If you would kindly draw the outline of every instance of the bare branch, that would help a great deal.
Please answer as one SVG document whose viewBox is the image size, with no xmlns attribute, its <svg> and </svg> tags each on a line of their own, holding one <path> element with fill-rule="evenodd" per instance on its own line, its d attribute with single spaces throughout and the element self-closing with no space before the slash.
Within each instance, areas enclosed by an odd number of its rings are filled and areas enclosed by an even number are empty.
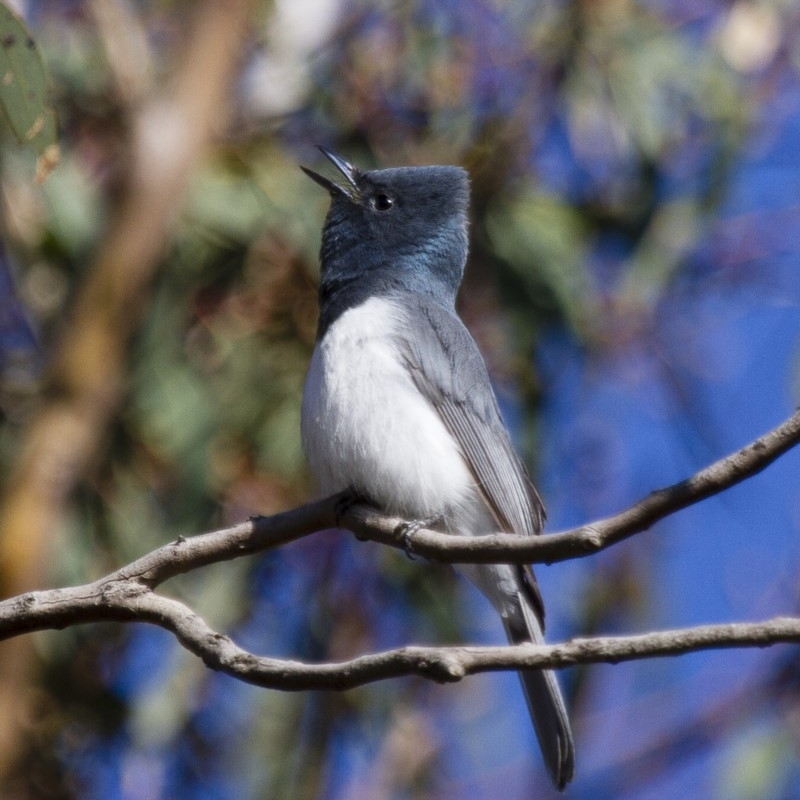
<svg viewBox="0 0 800 800">
<path fill-rule="evenodd" d="M 408 647 L 365 656 L 341 663 L 315 664 L 257 656 L 238 647 L 230 638 L 214 630 L 186 604 L 154 593 L 154 589 L 169 578 L 211 564 L 279 546 L 309 534 L 337 527 L 338 495 L 269 517 L 256 517 L 237 526 L 171 542 L 104 577 L 83 586 L 31 592 L 0 602 L 0 641 L 31 632 L 99 621 L 137 621 L 155 624 L 173 633 L 180 643 L 214 669 L 255 685 L 291 690 L 344 689 L 387 678 L 413 674 L 442 682 L 456 681 L 472 673 L 530 667 L 560 668 L 575 664 L 619 661 L 673 655 L 700 650 L 736 647 L 760 647 L 789 642 L 800 643 L 800 618 L 777 618 L 766 622 L 711 625 L 632 636 L 577 639 L 562 644 L 503 647 Z M 423 530 L 413 535 L 413 551 L 438 560 L 467 562 L 552 561 L 586 555 L 642 531 L 663 517 L 721 491 L 757 473 L 800 440 L 800 412 L 736 453 L 712 464 L 685 481 L 654 492 L 622 513 L 579 528 L 530 540 L 499 534 L 472 539 Z M 403 548 L 400 521 L 363 506 L 354 506 L 338 520 L 360 536 Z"/>
<path fill-rule="evenodd" d="M 285 690 L 348 689 L 388 678 L 415 675 L 442 683 L 455 682 L 471 674 L 529 667 L 561 668 L 578 664 L 609 663 L 676 655 L 703 650 L 768 646 L 780 643 L 800 643 L 800 618 L 781 617 L 762 622 L 709 625 L 629 636 L 576 639 L 564 643 L 548 645 L 527 644 L 512 646 L 410 646 L 363 656 L 344 662 L 318 664 L 256 656 L 240 648 L 229 638 L 211 630 L 201 618 L 181 603 L 151 594 L 143 594 L 134 602 L 141 617 L 174 633 L 183 646 L 200 657 L 207 666 L 254 685 Z"/>
<path fill-rule="evenodd" d="M 655 491 L 628 508 L 612 516 L 571 529 L 532 538 L 513 537 L 505 534 L 495 534 L 477 537 L 458 536 L 420 529 L 407 538 L 399 527 L 403 520 L 386 517 L 366 506 L 354 506 L 340 520 L 360 537 L 402 549 L 410 547 L 413 554 L 437 561 L 451 563 L 551 563 L 590 555 L 648 529 L 663 518 L 730 488 L 762 471 L 780 456 L 800 443 L 800 410 L 783 423 L 736 452 L 713 463 L 687 479 Z"/>
<path fill-rule="evenodd" d="M 105 579 L 85 586 L 34 592 L 0 603 L 0 639 L 35 630 L 52 629 L 80 623 L 104 621 L 140 621 L 157 625 L 173 633 L 180 643 L 211 668 L 254 685 L 285 690 L 346 689 L 389 678 L 415 675 L 439 682 L 454 682 L 475 673 L 534 667 L 561 668 L 577 664 L 610 663 L 663 656 L 673 656 L 695 651 L 736 647 L 764 647 L 779 643 L 800 643 L 800 619 L 782 617 L 758 623 L 740 623 L 709 625 L 630 636 L 586 638 L 550 645 L 420 647 L 412 646 L 367 655 L 339 663 L 312 664 L 291 660 L 257 656 L 240 648 L 228 637 L 211 629 L 201 617 L 181 602 L 155 594 L 144 585 L 133 580 Z"/>
</svg>

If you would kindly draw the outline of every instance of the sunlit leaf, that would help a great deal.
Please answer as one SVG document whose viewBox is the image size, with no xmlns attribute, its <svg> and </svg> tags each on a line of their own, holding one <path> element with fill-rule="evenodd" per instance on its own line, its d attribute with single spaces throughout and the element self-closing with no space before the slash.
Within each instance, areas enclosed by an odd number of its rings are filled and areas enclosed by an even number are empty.
<svg viewBox="0 0 800 800">
<path fill-rule="evenodd" d="M 556 297 L 575 330 L 580 330 L 586 279 L 585 266 L 586 231 L 578 213 L 558 198 L 536 193 L 492 208 L 486 224 L 494 249 L 506 260 L 531 288 L 533 293 L 543 282 Z"/>
</svg>

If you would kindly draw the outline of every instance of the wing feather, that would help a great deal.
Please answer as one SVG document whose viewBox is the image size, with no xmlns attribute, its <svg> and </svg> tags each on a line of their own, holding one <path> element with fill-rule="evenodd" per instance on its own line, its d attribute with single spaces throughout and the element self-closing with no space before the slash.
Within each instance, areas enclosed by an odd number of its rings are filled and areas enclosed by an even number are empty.
<svg viewBox="0 0 800 800">
<path fill-rule="evenodd" d="M 545 516 L 543 503 L 511 443 L 500 414 L 484 361 L 472 337 L 454 312 L 430 299 L 414 295 L 413 302 L 400 303 L 401 308 L 407 309 L 408 337 L 401 328 L 398 345 L 417 387 L 437 410 L 448 429 L 458 443 L 465 460 L 502 532 L 533 536 L 541 532 Z"/>
</svg>

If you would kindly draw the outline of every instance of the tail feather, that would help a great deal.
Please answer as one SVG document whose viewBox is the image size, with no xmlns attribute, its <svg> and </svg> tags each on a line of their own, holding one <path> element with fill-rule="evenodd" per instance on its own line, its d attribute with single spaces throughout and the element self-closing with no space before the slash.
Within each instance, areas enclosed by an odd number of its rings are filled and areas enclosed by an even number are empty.
<svg viewBox="0 0 800 800">
<path fill-rule="evenodd" d="M 562 791 L 574 776 L 575 750 L 573 737 L 564 701 L 554 673 L 550 670 L 526 670 L 518 672 L 529 711 L 548 772 L 557 788 Z M 543 643 L 544 639 L 541 625 L 526 593 L 520 592 L 517 596 L 522 614 L 512 619 L 504 618 L 507 635 L 512 645 L 526 642 Z"/>
<path fill-rule="evenodd" d="M 544 642 L 543 627 L 544 608 L 532 570 L 514 565 L 458 565 L 459 570 L 482 591 L 502 617 L 508 639 L 512 645 L 529 642 L 540 644 Z M 561 790 L 573 779 L 575 764 L 575 747 L 566 709 L 554 671 L 537 669 L 520 671 L 519 675 L 526 701 L 545 764 L 555 786 Z"/>
</svg>

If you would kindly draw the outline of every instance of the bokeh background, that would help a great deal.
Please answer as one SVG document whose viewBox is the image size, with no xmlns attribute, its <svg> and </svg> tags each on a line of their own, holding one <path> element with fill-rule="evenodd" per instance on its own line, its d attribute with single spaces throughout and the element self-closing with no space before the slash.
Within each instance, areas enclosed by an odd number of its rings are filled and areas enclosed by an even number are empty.
<svg viewBox="0 0 800 800">
<path fill-rule="evenodd" d="M 35 182 L 34 155 L 3 133 L 0 292 L 0 580 L 4 594 L 91 579 L 169 540 L 301 503 L 313 494 L 298 441 L 300 394 L 315 330 L 317 253 L 327 198 L 296 166 L 323 167 L 313 144 L 323 143 L 365 167 L 458 162 L 470 170 L 473 192 L 471 257 L 459 307 L 486 355 L 509 426 L 546 499 L 551 531 L 602 516 L 689 474 L 782 421 L 798 403 L 800 316 L 800 8 L 790 0 L 273 0 L 31 0 L 17 3 L 44 60 L 59 131 L 60 161 L 43 182 Z M 481 675 L 450 687 L 403 679 L 340 694 L 261 691 L 208 671 L 158 628 L 104 624 L 42 634 L 5 644 L 0 657 L 0 795 L 5 799 L 478 800 L 552 797 L 514 674 Z M 796 646 L 732 651 L 562 671 L 578 744 L 577 774 L 566 798 L 774 800 L 800 797 L 800 665 Z M 799 612 L 800 454 L 794 451 L 756 478 L 598 556 L 538 570 L 548 609 L 548 637 L 634 632 Z M 406 643 L 502 642 L 502 631 L 488 604 L 449 570 L 341 536 L 312 537 L 266 555 L 204 569 L 165 586 L 253 652 L 329 661 Z"/>
</svg>

